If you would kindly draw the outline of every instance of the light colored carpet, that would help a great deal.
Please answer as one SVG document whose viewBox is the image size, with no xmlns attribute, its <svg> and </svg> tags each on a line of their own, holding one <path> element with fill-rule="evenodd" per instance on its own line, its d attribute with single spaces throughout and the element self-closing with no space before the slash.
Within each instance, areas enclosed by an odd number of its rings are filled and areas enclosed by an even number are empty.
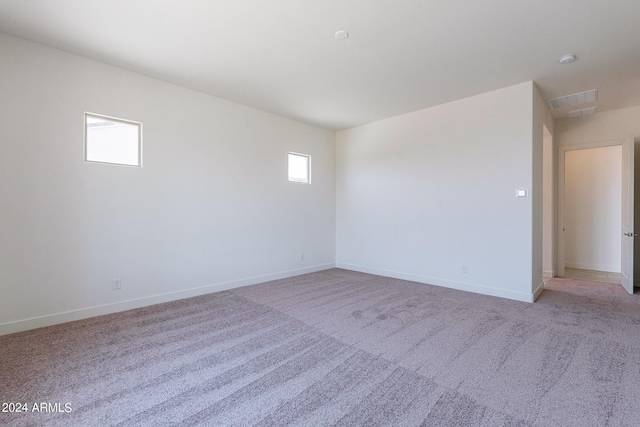
<svg viewBox="0 0 640 427">
<path fill-rule="evenodd" d="M 258 426 L 635 426 L 640 425 L 640 297 L 627 295 L 619 285 L 552 279 L 535 305 L 415 283 L 335 269 L 160 305 L 0 337 L 0 401 L 28 403 L 28 413 L 0 413 L 0 424 L 15 426 L 163 426 L 167 425 Z M 72 412 L 38 413 L 30 412 L 35 402 L 71 404 Z"/>
</svg>

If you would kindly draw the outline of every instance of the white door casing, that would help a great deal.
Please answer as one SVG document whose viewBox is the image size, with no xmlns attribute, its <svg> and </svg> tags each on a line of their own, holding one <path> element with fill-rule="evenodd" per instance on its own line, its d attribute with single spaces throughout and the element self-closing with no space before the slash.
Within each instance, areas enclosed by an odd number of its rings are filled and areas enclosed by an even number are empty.
<svg viewBox="0 0 640 427">
<path fill-rule="evenodd" d="M 631 294 L 633 294 L 634 280 L 633 281 L 634 249 L 633 241 L 635 236 L 634 229 L 634 138 L 629 138 L 623 142 L 622 147 L 622 249 L 621 272 L 621 282 L 623 287 Z"/>
</svg>

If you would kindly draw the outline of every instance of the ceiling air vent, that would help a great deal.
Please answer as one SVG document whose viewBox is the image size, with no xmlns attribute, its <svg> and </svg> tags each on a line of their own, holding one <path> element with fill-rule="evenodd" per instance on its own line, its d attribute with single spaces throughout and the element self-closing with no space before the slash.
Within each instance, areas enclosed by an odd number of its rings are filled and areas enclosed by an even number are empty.
<svg viewBox="0 0 640 427">
<path fill-rule="evenodd" d="M 575 117 L 593 114 L 597 112 L 597 107 L 595 106 L 591 106 L 593 107 L 589 107 L 582 109 L 574 110 L 567 112 L 567 117 L 572 118 L 570 117 Z"/>
<path fill-rule="evenodd" d="M 587 91 L 570 95 L 565 96 L 552 99 L 548 101 L 549 107 L 552 109 L 558 109 L 578 105 L 597 101 L 597 89 Z"/>
</svg>

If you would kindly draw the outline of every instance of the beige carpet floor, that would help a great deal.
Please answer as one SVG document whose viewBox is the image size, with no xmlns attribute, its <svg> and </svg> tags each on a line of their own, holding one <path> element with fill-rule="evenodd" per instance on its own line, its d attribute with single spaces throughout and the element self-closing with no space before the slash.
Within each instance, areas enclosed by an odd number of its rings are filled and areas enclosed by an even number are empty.
<svg viewBox="0 0 640 427">
<path fill-rule="evenodd" d="M 0 400 L 5 403 L 26 403 L 27 413 L 0 412 L 0 426 L 163 426 L 168 425 L 255 426 L 640 426 L 640 296 L 626 294 L 619 285 L 551 279 L 535 305 L 392 279 L 335 269 L 179 301 L 0 337 Z M 32 410 L 45 402 L 47 411 Z"/>
</svg>

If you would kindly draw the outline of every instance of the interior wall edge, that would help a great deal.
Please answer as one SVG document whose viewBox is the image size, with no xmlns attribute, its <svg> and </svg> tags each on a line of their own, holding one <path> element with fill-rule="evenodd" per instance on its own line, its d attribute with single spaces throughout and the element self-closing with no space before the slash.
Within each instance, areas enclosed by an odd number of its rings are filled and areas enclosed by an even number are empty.
<svg viewBox="0 0 640 427">
<path fill-rule="evenodd" d="M 532 297 L 532 301 L 529 302 L 535 302 L 544 290 L 544 281 L 545 280 L 541 281 L 537 288 L 534 291 Z"/>
</svg>

